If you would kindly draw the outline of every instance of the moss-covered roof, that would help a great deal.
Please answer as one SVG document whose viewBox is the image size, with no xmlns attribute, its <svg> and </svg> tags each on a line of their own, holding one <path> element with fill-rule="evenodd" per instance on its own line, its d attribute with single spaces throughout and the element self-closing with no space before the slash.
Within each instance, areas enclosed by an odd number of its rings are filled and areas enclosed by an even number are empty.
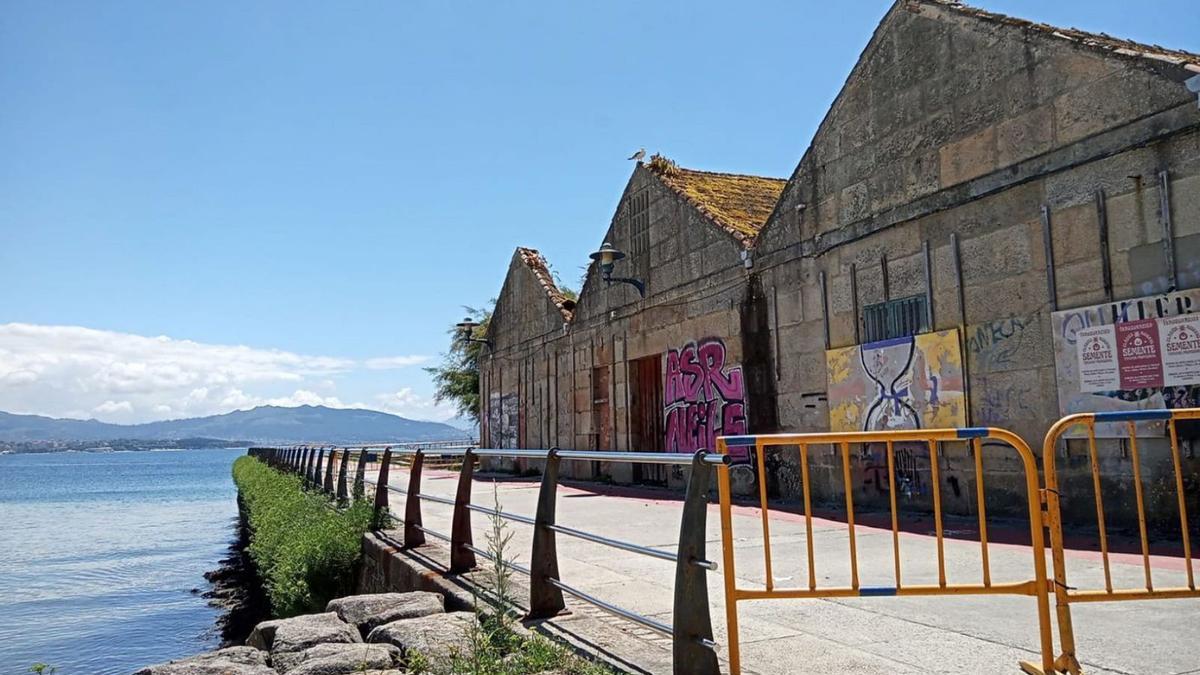
<svg viewBox="0 0 1200 675">
<path fill-rule="evenodd" d="M 747 246 L 751 245 L 774 208 L 787 181 L 783 179 L 748 175 L 710 172 L 683 168 L 661 155 L 654 155 L 645 167 L 661 179 L 663 183 L 688 200 L 709 219 Z"/>
<path fill-rule="evenodd" d="M 1095 33 L 1072 28 L 1058 27 L 979 9 L 955 0 L 921 0 L 925 3 L 946 8 L 961 14 L 995 23 L 1015 26 L 1079 44 L 1093 50 L 1127 57 L 1153 60 L 1172 64 L 1200 74 L 1200 55 L 1157 45 L 1149 45 L 1100 33 Z M 1134 4 L 1128 5 L 1133 12 Z"/>
<path fill-rule="evenodd" d="M 571 321 L 575 304 L 574 300 L 570 299 L 558 287 L 545 259 L 537 250 L 518 246 L 517 253 L 524 265 L 529 268 L 552 302 L 563 315 L 566 321 Z"/>
</svg>

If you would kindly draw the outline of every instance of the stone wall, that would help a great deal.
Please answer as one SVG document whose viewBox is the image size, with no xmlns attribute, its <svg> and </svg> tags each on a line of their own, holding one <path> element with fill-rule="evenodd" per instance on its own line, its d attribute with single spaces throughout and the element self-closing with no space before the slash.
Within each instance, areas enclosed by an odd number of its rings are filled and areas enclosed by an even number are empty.
<svg viewBox="0 0 1200 675">
<path fill-rule="evenodd" d="M 768 222 L 749 252 L 641 166 L 634 171 L 604 240 L 631 254 L 614 273 L 647 281 L 645 301 L 630 286 L 605 286 L 591 269 L 568 331 L 550 336 L 541 320 L 531 319 L 500 341 L 485 362 L 485 392 L 519 392 L 525 446 L 652 450 L 631 443 L 630 364 L 636 359 L 716 338 L 744 377 L 747 427 L 752 433 L 830 429 L 828 349 L 864 343 L 863 307 L 888 300 L 923 295 L 932 309 L 931 331 L 958 331 L 967 402 L 964 424 L 1013 429 L 1039 454 L 1043 434 L 1059 416 L 1051 311 L 1167 292 L 1161 176 L 1166 176 L 1178 288 L 1200 287 L 1200 110 L 1182 83 L 1191 73 L 1165 60 L 1103 50 L 1035 25 L 986 17 L 936 2 L 897 2 L 885 17 L 799 163 Z M 967 515 L 976 511 L 974 461 L 964 446 L 947 445 L 941 460 L 941 490 L 946 510 Z M 988 448 L 985 464 L 993 512 L 1024 513 L 1023 469 L 1013 453 Z M 852 484 L 858 503 L 887 505 L 877 449 L 860 448 L 852 456 Z M 1144 456 L 1156 520 L 1170 517 L 1168 466 L 1163 439 L 1148 439 Z M 905 502 L 926 509 L 932 493 L 927 450 L 905 447 Z M 839 500 L 844 490 L 840 452 L 814 451 L 812 487 L 817 500 Z M 768 456 L 768 488 L 777 497 L 794 500 L 801 492 L 795 451 Z M 1130 495 L 1130 457 L 1116 441 L 1102 441 L 1100 450 L 1118 502 Z M 1059 460 L 1064 487 L 1082 490 L 1090 478 L 1083 450 L 1072 440 Z M 648 246 L 631 233 L 628 204 L 643 191 L 649 195 L 650 223 Z M 579 476 L 633 480 L 624 469 L 591 466 L 570 468 Z M 1100 233 L 1101 212 L 1107 220 L 1110 288 L 1106 288 Z M 1063 502 L 1078 521 L 1087 521 L 1091 500 Z M 752 489 L 757 481 L 752 465 L 738 469 L 740 490 Z M 598 389 L 593 379 L 607 366 L 610 378 Z M 1186 470 L 1194 480 L 1200 466 L 1189 458 Z M 1048 253 L 1053 255 L 1054 289 L 1050 290 Z M 597 415 L 601 399 L 608 401 L 608 415 Z"/>
</svg>

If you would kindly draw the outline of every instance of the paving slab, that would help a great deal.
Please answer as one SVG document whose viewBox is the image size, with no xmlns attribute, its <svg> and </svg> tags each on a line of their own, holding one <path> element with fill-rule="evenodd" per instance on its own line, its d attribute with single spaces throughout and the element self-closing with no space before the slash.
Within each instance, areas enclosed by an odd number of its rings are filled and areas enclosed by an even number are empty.
<svg viewBox="0 0 1200 675">
<path fill-rule="evenodd" d="M 899 597 L 753 601 L 738 603 L 743 672 L 760 673 L 1018 673 L 1018 660 L 1037 660 L 1038 637 L 1036 608 L 1032 597 L 981 595 L 946 597 Z M 1081 604 L 1072 606 L 1079 654 L 1087 672 L 1097 675 L 1177 675 L 1200 672 L 1200 604 L 1195 600 Z M 671 551 L 678 537 L 682 495 L 668 491 L 570 482 L 559 487 L 557 522 L 588 532 Z M 561 576 L 566 583 L 625 608 L 670 623 L 674 564 L 561 535 L 557 539 Z M 567 596 L 569 613 L 541 623 L 544 629 L 603 652 L 630 671 L 657 673 L 670 671 L 670 639 Z M 802 514 L 772 509 L 769 514 L 772 575 L 776 588 L 808 586 L 808 531 Z M 987 548 L 993 583 L 1031 580 L 1033 553 L 1028 545 L 1028 523 L 989 521 L 994 543 Z M 850 585 L 849 528 L 839 520 L 813 517 L 814 574 L 820 586 Z M 900 535 L 902 584 L 938 584 L 938 549 L 931 517 L 906 514 L 912 521 Z M 735 571 L 741 588 L 765 584 L 761 515 L 756 507 L 734 506 Z M 859 555 L 859 578 L 862 586 L 896 586 L 892 530 L 859 525 L 853 531 Z M 970 523 L 947 522 L 955 537 L 946 539 L 941 552 L 949 584 L 982 582 L 980 542 L 967 539 Z M 505 511 L 532 517 L 537 507 L 537 481 L 502 479 L 494 486 Z M 1077 586 L 1103 587 L 1100 556 L 1092 551 L 1068 550 L 1069 582 Z M 727 656 L 723 576 L 718 571 L 707 578 L 716 641 L 722 660 Z M 1135 587 L 1143 583 L 1142 556 L 1123 553 L 1112 556 L 1113 583 Z M 1182 584 L 1185 578 L 1181 559 L 1152 555 L 1155 584 Z M 510 557 L 528 565 L 532 528 L 511 522 Z M 428 471 L 424 493 L 453 498 L 457 477 L 449 472 Z M 720 514 L 715 504 L 709 507 L 706 536 L 709 558 L 721 562 Z M 449 534 L 451 508 L 427 501 L 424 506 L 424 526 Z M 474 484 L 472 503 L 492 507 L 493 483 L 482 474 Z M 484 547 L 487 518 L 473 513 L 475 545 Z M 408 475 L 396 470 L 392 480 L 405 485 Z"/>
</svg>

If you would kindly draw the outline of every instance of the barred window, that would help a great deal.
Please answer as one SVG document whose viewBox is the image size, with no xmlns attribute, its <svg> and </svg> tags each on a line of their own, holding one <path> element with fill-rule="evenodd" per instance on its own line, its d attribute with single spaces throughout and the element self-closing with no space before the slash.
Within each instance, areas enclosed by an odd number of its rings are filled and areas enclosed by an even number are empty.
<svg viewBox="0 0 1200 675">
<path fill-rule="evenodd" d="M 912 336 L 930 330 L 927 324 L 926 299 L 925 295 L 916 295 L 866 306 L 863 310 L 864 336 L 867 343 L 894 338 Z"/>
</svg>

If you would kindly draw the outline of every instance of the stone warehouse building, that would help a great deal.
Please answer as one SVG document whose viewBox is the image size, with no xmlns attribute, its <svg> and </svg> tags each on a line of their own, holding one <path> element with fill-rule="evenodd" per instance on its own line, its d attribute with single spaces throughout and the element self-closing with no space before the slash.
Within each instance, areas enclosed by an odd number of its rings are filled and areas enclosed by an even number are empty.
<svg viewBox="0 0 1200 675">
<path fill-rule="evenodd" d="M 1199 56 L 1100 35 L 1036 24 L 940 0 L 899 0 L 885 16 L 788 180 L 690 170 L 659 157 L 636 167 L 602 239 L 627 254 L 613 274 L 645 282 L 645 298 L 629 283 L 605 284 L 593 263 L 576 303 L 562 296 L 537 251 L 518 248 L 499 296 L 481 366 L 484 442 L 503 447 L 560 447 L 691 452 L 719 434 L 987 425 L 1011 428 L 1038 450 L 1050 424 L 1069 412 L 1200 406 L 1200 381 L 1182 365 L 1136 382 L 1080 370 L 1079 345 L 1099 330 L 1174 329 L 1166 320 L 1200 311 L 1200 137 Z M 1162 425 L 1139 425 L 1144 478 L 1156 525 L 1174 522 L 1174 479 Z M 1132 462 L 1116 428 L 1097 426 L 1110 509 L 1130 514 Z M 946 447 L 939 465 L 945 507 L 961 513 L 974 512 L 975 468 L 967 448 Z M 789 499 L 799 493 L 795 451 L 770 454 L 765 478 L 748 461 L 735 471 L 738 490 L 751 490 L 762 477 L 772 494 Z M 1015 456 L 985 452 L 992 508 L 1024 508 Z M 863 447 L 853 456 L 856 500 L 886 503 L 888 486 L 881 448 Z M 929 453 L 903 447 L 898 453 L 898 487 L 907 503 L 929 502 Z M 1063 491 L 1092 494 L 1086 447 L 1072 439 L 1057 449 Z M 812 455 L 812 487 L 817 498 L 841 498 L 841 458 L 823 450 Z M 654 472 L 621 475 L 622 467 L 583 466 L 579 477 L 603 474 L 619 482 L 676 482 L 683 478 Z M 1190 449 L 1195 430 L 1182 426 L 1189 482 L 1200 480 L 1200 465 Z M 1063 504 L 1081 522 L 1095 511 L 1090 496 Z"/>
</svg>

